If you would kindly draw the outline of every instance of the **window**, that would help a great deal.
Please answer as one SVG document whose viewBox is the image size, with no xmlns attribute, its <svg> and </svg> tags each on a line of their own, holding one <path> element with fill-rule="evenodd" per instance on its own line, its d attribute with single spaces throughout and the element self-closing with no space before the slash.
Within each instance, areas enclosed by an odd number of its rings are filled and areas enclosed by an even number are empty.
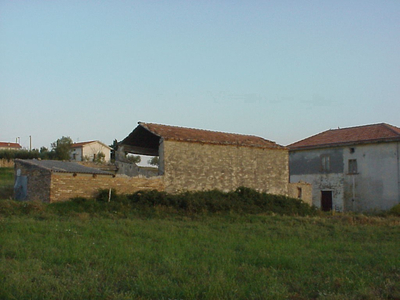
<svg viewBox="0 0 400 300">
<path fill-rule="evenodd" d="M 356 174 L 358 173 L 357 166 L 357 160 L 355 159 L 349 159 L 348 162 L 348 173 L 351 174 Z"/>
<path fill-rule="evenodd" d="M 330 170 L 330 156 L 328 155 L 322 155 L 321 158 L 321 171 L 324 172 L 329 172 Z"/>
<path fill-rule="evenodd" d="M 297 187 L 297 193 L 298 191 L 297 195 L 298 193 L 297 198 L 302 199 L 302 188 L 301 187 Z"/>
</svg>

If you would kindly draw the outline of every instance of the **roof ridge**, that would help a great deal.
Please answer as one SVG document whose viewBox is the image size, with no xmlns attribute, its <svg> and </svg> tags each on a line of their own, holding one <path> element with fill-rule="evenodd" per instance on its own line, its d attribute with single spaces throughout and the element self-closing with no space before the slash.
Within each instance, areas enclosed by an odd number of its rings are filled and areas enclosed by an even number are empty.
<svg viewBox="0 0 400 300">
<path fill-rule="evenodd" d="M 382 125 L 391 131 L 400 136 L 400 128 L 397 127 L 386 123 L 382 123 Z M 398 130 L 393 129 L 395 128 Z"/>
<path fill-rule="evenodd" d="M 339 126 L 336 130 L 335 127 L 333 130 L 332 128 L 325 131 L 335 131 L 342 130 L 353 129 L 365 127 L 371 127 L 381 125 L 387 124 L 385 123 L 375 123 L 373 124 L 359 125 L 346 127 L 340 128 Z"/>
<path fill-rule="evenodd" d="M 201 129 L 189 127 L 179 126 L 173 125 L 169 125 L 154 123 L 138 122 L 139 125 L 152 125 L 170 127 L 184 129 L 194 130 L 198 131 L 202 131 L 214 133 L 226 134 L 238 136 L 246 136 L 260 138 L 265 140 L 269 142 L 276 143 L 276 142 L 269 140 L 266 139 L 262 137 L 250 134 L 246 134 L 232 133 L 223 131 L 219 131 L 206 129 Z"/>
<path fill-rule="evenodd" d="M 377 124 L 372 124 L 327 130 L 288 145 L 289 148 L 306 148 L 331 145 L 339 145 L 351 143 L 361 143 L 396 140 L 399 140 L 400 136 L 400 128 L 384 123 L 375 123 Z"/>
</svg>

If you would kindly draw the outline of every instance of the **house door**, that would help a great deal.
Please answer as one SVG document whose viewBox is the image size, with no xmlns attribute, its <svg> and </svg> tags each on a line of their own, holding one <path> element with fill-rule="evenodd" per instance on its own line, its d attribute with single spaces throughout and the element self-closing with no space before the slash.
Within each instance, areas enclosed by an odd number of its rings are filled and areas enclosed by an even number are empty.
<svg viewBox="0 0 400 300">
<path fill-rule="evenodd" d="M 332 209 L 332 191 L 321 191 L 321 207 L 322 211 L 331 211 Z"/>
</svg>

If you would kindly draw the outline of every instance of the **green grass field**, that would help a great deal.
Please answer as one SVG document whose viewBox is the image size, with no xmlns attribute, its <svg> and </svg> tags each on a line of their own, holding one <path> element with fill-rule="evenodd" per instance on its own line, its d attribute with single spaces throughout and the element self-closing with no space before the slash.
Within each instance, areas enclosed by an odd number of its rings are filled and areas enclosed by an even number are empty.
<svg viewBox="0 0 400 300">
<path fill-rule="evenodd" d="M 152 203 L 150 196 L 162 197 L 157 201 L 166 200 L 162 194 L 150 193 L 137 203 L 125 197 L 110 202 L 80 199 L 68 202 L 52 204 L 6 200 L 0 200 L 0 299 L 294 299 L 400 299 L 400 217 L 384 214 L 380 216 L 314 214 L 311 209 L 309 216 L 282 216 L 269 212 L 255 214 L 229 211 L 219 212 L 194 212 Z M 13 176 L 11 169 L 0 172 L 0 186 L 12 188 Z M 211 192 L 203 195 L 218 197 L 219 193 Z M 287 207 L 287 212 L 291 211 L 294 207 Z"/>
<path fill-rule="evenodd" d="M 0 168 L 0 199 L 10 199 L 13 195 L 14 175 L 14 169 L 12 168 Z"/>
<path fill-rule="evenodd" d="M 321 217 L 306 217 L 217 215 L 189 218 L 183 216 L 140 218 L 115 218 L 93 217 L 86 212 L 67 217 L 44 216 L 40 214 L 0 217 L 0 299 L 400 299 L 400 257 L 399 252 L 400 218 L 352 217 L 347 216 Z"/>
</svg>

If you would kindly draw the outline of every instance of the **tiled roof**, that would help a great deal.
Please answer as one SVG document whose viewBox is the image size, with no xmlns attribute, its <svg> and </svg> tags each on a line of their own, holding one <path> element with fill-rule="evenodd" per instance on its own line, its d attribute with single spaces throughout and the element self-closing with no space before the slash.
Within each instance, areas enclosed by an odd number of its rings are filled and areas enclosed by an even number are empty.
<svg viewBox="0 0 400 300">
<path fill-rule="evenodd" d="M 78 148 L 88 144 L 95 143 L 99 143 L 108 148 L 110 148 L 109 146 L 99 141 L 85 141 L 87 142 L 83 142 L 73 143 L 71 146 L 71 148 Z"/>
<path fill-rule="evenodd" d="M 71 146 L 71 148 L 76 148 L 81 147 L 87 144 L 93 143 L 95 141 L 86 141 L 88 142 L 83 142 L 73 143 Z"/>
<path fill-rule="evenodd" d="M 369 125 L 332 130 L 328 130 L 318 134 L 289 145 L 288 148 L 292 150 L 303 149 L 316 148 L 345 145 L 368 143 L 391 141 L 400 141 L 400 128 L 384 123 Z"/>
<path fill-rule="evenodd" d="M 46 169 L 52 172 L 71 173 L 97 174 L 109 175 L 113 175 L 112 173 L 104 171 L 94 168 L 83 166 L 77 163 L 53 160 L 47 160 L 25 159 L 15 159 L 20 163 L 32 165 Z"/>
<path fill-rule="evenodd" d="M 167 140 L 191 142 L 196 142 L 212 144 L 246 146 L 251 147 L 284 149 L 286 148 L 273 142 L 256 136 L 227 133 L 196 129 L 173 126 L 139 122 L 138 124 L 154 134 Z"/>
<path fill-rule="evenodd" d="M 6 142 L 0 142 L 0 148 L 7 148 L 20 149 L 21 147 L 18 143 Z"/>
</svg>

